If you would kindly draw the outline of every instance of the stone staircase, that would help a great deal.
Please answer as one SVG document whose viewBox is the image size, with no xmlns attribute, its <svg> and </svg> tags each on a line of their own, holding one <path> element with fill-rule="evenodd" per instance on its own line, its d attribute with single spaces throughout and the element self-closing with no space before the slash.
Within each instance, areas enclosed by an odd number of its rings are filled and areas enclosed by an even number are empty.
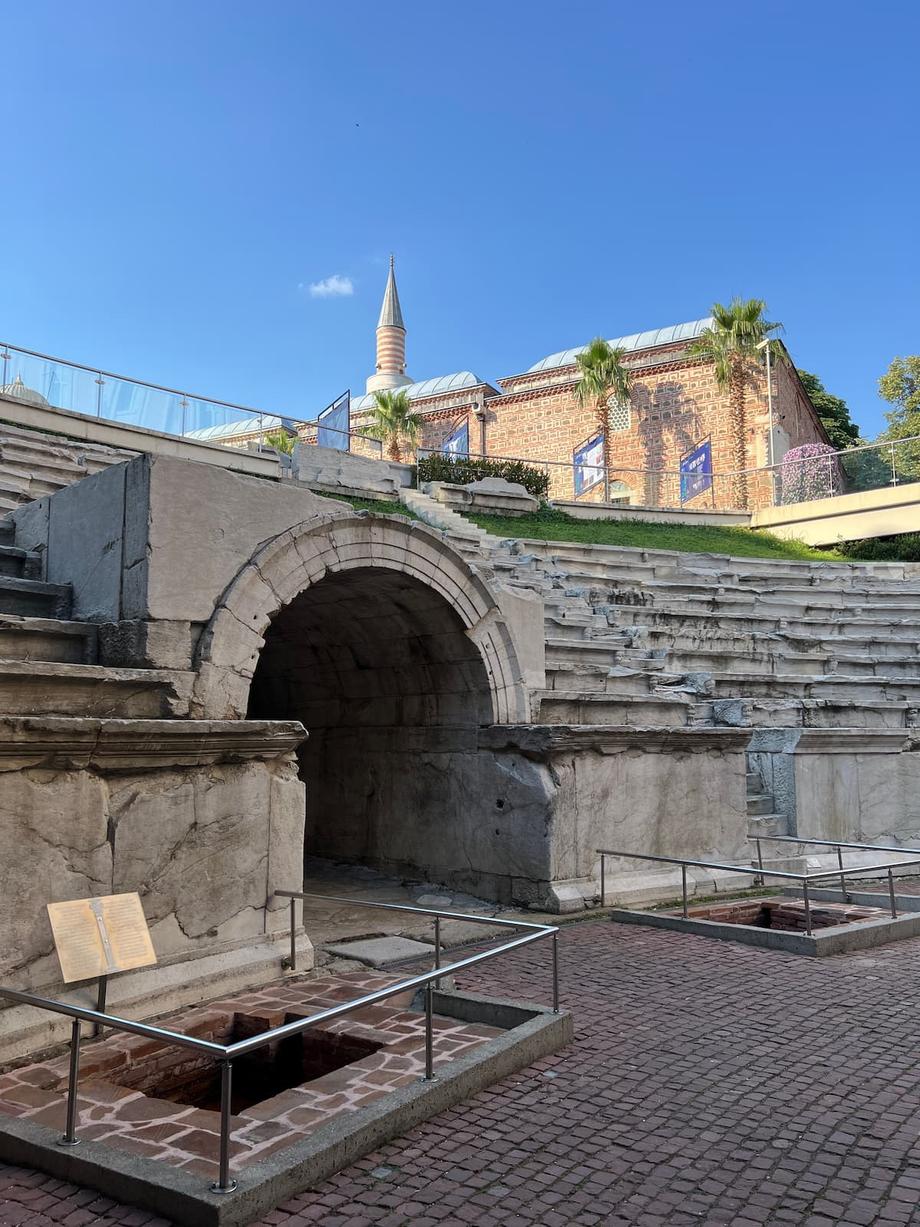
<svg viewBox="0 0 920 1227">
<path fill-rule="evenodd" d="M 71 594 L 69 585 L 50 584 L 40 580 L 41 556 L 16 547 L 13 524 L 0 520 L 0 715 L 9 716 L 73 715 L 115 718 L 179 718 L 188 715 L 193 674 L 188 671 L 114 668 L 99 662 L 98 629 L 92 624 L 70 620 Z"/>
<path fill-rule="evenodd" d="M 97 444 L 70 439 L 0 422 L 0 517 L 25 503 L 50 494 L 102 469 L 129 459 L 133 453 Z"/>
</svg>

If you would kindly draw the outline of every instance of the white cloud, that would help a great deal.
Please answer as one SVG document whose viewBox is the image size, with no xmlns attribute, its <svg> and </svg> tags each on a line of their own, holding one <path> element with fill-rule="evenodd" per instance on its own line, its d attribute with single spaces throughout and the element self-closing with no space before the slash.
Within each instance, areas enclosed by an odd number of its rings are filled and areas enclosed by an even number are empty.
<svg viewBox="0 0 920 1227">
<path fill-rule="evenodd" d="M 352 296 L 354 292 L 354 286 L 351 278 L 338 274 L 334 274 L 324 279 L 306 286 L 301 283 L 300 289 L 306 288 L 311 297 L 316 298 L 343 297 Z"/>
</svg>

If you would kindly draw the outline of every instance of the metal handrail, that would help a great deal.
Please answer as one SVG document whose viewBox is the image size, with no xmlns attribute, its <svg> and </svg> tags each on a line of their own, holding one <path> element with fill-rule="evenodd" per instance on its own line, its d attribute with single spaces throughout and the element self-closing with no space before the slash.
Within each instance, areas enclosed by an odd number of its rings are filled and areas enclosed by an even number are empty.
<svg viewBox="0 0 920 1227">
<path fill-rule="evenodd" d="M 433 988 L 442 978 L 546 937 L 552 937 L 552 977 L 553 1013 L 559 1012 L 558 927 L 393 904 L 379 904 L 361 900 L 304 892 L 277 891 L 278 897 L 289 897 L 293 927 L 295 899 L 315 898 L 357 906 L 413 912 L 435 918 L 435 968 L 361 996 L 231 1044 L 222 1044 L 93 1009 L 54 1000 L 23 991 L 0 987 L 0 997 L 72 1018 L 65 1132 L 59 1143 L 68 1147 L 79 1144 L 76 1129 L 81 1034 L 80 1021 L 91 1022 L 98 1029 L 104 1027 L 136 1034 L 167 1044 L 194 1049 L 214 1057 L 221 1067 L 219 1177 L 209 1188 L 216 1193 L 231 1193 L 238 1185 L 230 1176 L 230 1127 L 233 1060 L 287 1037 L 295 1036 L 332 1019 L 341 1017 L 410 990 L 425 988 L 425 1081 L 433 1081 Z M 529 930 L 496 948 L 474 954 L 442 967 L 440 960 L 440 919 L 453 919 Z M 292 953 L 295 946 L 292 926 Z"/>
<path fill-rule="evenodd" d="M 756 835 L 755 840 L 759 865 L 763 863 L 761 841 L 803 844 L 827 847 L 836 850 L 841 893 L 845 901 L 849 899 L 846 887 L 842 850 L 846 848 L 856 850 L 867 850 L 891 852 L 899 852 L 920 856 L 920 850 L 900 846 L 860 843 L 836 840 L 824 840 L 791 836 L 782 836 Z M 852 870 L 858 870 L 860 866 L 853 866 Z"/>
<path fill-rule="evenodd" d="M 603 849 L 594 850 L 601 858 L 600 905 L 605 907 L 606 885 L 606 857 L 611 856 L 626 859 L 646 860 L 680 866 L 682 883 L 682 910 L 684 918 L 688 917 L 688 896 L 687 867 L 696 867 L 751 875 L 760 880 L 758 885 L 765 885 L 766 877 L 794 880 L 802 886 L 807 936 L 812 936 L 811 911 L 809 884 L 828 878 L 840 877 L 842 886 L 847 875 L 867 876 L 875 872 L 887 872 L 890 906 L 892 919 L 897 919 L 898 915 L 893 876 L 893 869 L 920 865 L 918 859 L 874 865 L 844 867 L 841 863 L 837 869 L 800 873 L 784 870 L 765 869 L 758 845 L 758 867 L 747 866 L 695 859 Z"/>
</svg>

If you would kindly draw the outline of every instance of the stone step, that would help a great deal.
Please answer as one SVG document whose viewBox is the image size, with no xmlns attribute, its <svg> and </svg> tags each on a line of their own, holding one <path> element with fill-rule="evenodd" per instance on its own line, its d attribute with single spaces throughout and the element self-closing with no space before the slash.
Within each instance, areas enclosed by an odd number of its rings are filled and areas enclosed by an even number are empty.
<svg viewBox="0 0 920 1227">
<path fill-rule="evenodd" d="M 37 660 L 63 663 L 94 664 L 98 654 L 97 629 L 93 624 L 66 620 L 0 615 L 0 660 Z"/>
<path fill-rule="evenodd" d="M 518 549 L 555 561 L 564 559 L 586 562 L 668 567 L 710 574 L 732 573 L 746 575 L 760 575 L 773 581 L 786 575 L 797 581 L 811 577 L 825 583 L 829 579 L 862 576 L 888 581 L 901 579 L 914 574 L 910 564 L 866 562 L 857 561 L 836 563 L 742 557 L 717 554 L 688 554 L 683 552 L 613 545 L 548 542 L 542 540 L 521 538 L 516 545 Z"/>
<path fill-rule="evenodd" d="M 4 517 L 0 517 L 0 544 L 7 545 L 13 545 L 15 540 L 15 525 L 13 521 Z"/>
<path fill-rule="evenodd" d="M 602 666 L 593 667 L 584 665 L 556 665 L 548 661 L 545 672 L 547 691 L 562 691 L 567 693 L 579 690 L 587 694 L 611 694 L 643 697 L 652 693 L 659 684 L 659 676 L 651 671 L 610 668 Z"/>
<path fill-rule="evenodd" d="M 806 652 L 784 651 L 782 641 L 769 641 L 763 644 L 768 650 L 686 649 L 682 647 L 653 647 L 640 641 L 638 646 L 601 638 L 564 639 L 547 637 L 545 645 L 547 663 L 556 666 L 620 667 L 658 671 L 665 667 L 669 673 L 700 672 L 756 674 L 767 677 L 779 674 L 813 674 L 824 678 L 847 677 L 895 679 L 920 679 L 920 659 L 915 650 L 902 658 L 836 654 L 824 651 Z"/>
<path fill-rule="evenodd" d="M 746 775 L 747 796 L 758 794 L 762 791 L 763 780 L 760 771 L 754 770 L 749 770 Z"/>
<path fill-rule="evenodd" d="M 50 584 L 31 579 L 0 575 L 0 614 L 11 614 L 62 619 L 69 618 L 71 603 L 71 590 L 69 585 Z"/>
<path fill-rule="evenodd" d="M 57 715 L 127 719 L 181 718 L 187 716 L 194 673 L 168 670 L 116 669 L 95 665 L 9 660 L 0 662 L 0 715 Z"/>
<path fill-rule="evenodd" d="M 735 634 L 782 634 L 831 639 L 848 636 L 853 633 L 873 639 L 878 636 L 892 641 L 905 636 L 913 640 L 920 638 L 920 621 L 894 619 L 890 616 L 869 617 L 864 614 L 847 616 L 843 610 L 838 617 L 787 618 L 759 613 L 738 614 L 721 611 L 709 612 L 684 610 L 678 611 L 620 605 L 604 607 L 612 626 L 640 625 L 646 627 L 675 628 L 686 632 L 692 630 L 715 632 L 729 630 Z"/>
<path fill-rule="evenodd" d="M 789 825 L 786 815 L 774 813 L 759 815 L 748 815 L 747 829 L 749 838 L 754 839 L 760 836 L 786 835 L 789 831 Z M 751 862 L 756 864 L 756 858 Z M 768 859 L 765 857 L 765 865 Z"/>
<path fill-rule="evenodd" d="M 41 575 L 41 558 L 38 554 L 21 549 L 11 545 L 0 544 L 0 575 L 11 576 L 29 579 L 39 579 Z"/>
<path fill-rule="evenodd" d="M 732 698 L 700 701 L 694 704 L 690 713 L 690 724 L 711 727 L 886 729 L 906 729 L 920 726 L 920 715 L 911 703 L 892 701 L 838 701 L 791 698 Z"/>
<path fill-rule="evenodd" d="M 13 469 L 6 465 L 0 465 L 0 491 L 14 496 L 19 494 L 29 496 L 29 476 L 19 469 Z"/>
<path fill-rule="evenodd" d="M 786 698 L 817 699 L 845 703 L 851 699 L 855 702 L 905 702 L 915 706 L 920 704 L 920 677 L 909 678 L 857 677 L 782 673 L 766 675 L 738 672 L 729 673 L 712 673 L 716 698 L 740 697 L 747 698 Z"/>
<path fill-rule="evenodd" d="M 85 466 L 81 466 L 62 450 L 23 445 L 17 441 L 5 442 L 0 436 L 0 470 L 6 469 L 53 481 L 62 485 L 69 484 L 87 475 L 88 471 Z"/>
<path fill-rule="evenodd" d="M 0 489 L 0 514 L 7 513 L 17 510 L 25 502 L 29 501 L 27 496 L 12 495 L 8 492 L 4 492 Z"/>
<path fill-rule="evenodd" d="M 688 697 L 683 695 L 668 697 L 655 695 L 633 696 L 586 693 L 580 690 L 566 691 L 539 691 L 537 722 L 551 724 L 609 725 L 631 727 L 681 727 L 687 725 L 693 705 Z"/>
<path fill-rule="evenodd" d="M 747 798 L 747 812 L 748 816 L 764 816 L 774 814 L 775 798 L 770 794 L 754 794 L 748 793 Z"/>
</svg>

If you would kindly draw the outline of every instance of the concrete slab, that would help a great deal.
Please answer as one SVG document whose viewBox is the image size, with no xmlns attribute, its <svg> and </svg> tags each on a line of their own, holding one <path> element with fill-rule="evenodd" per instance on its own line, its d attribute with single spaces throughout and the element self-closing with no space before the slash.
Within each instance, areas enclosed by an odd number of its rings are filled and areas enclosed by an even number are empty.
<svg viewBox="0 0 920 1227">
<path fill-rule="evenodd" d="M 383 936 L 383 937 L 339 943 L 327 946 L 326 950 L 333 955 L 350 959 L 374 967 L 383 967 L 393 963 L 434 954 L 434 945 L 398 936 Z"/>
</svg>

